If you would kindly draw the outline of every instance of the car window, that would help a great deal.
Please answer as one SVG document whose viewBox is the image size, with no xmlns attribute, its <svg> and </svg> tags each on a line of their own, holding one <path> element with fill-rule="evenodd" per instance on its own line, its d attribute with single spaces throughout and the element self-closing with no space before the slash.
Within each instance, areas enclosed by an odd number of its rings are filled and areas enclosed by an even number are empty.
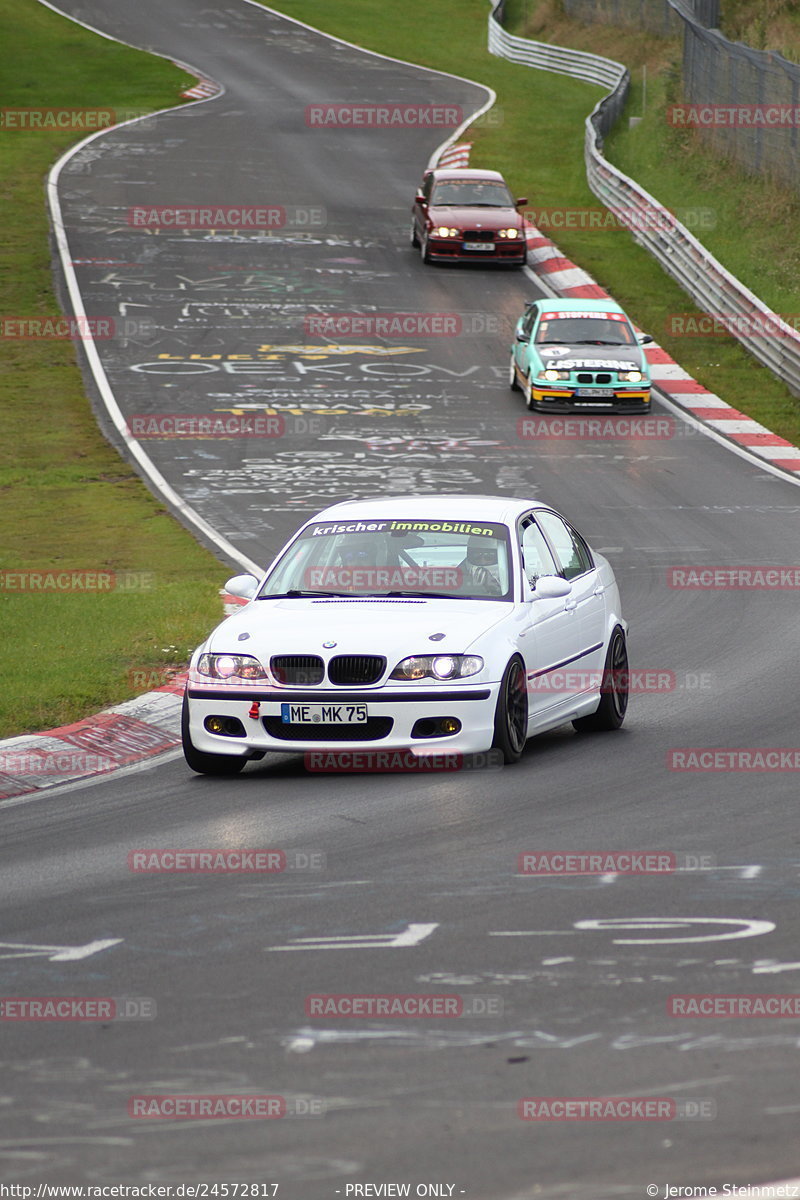
<svg viewBox="0 0 800 1200">
<path fill-rule="evenodd" d="M 434 206 L 441 205 L 503 207 L 515 207 L 514 201 L 504 184 L 497 181 L 484 181 L 454 180 L 441 182 L 435 187 L 431 202 Z"/>
<path fill-rule="evenodd" d="M 542 534 L 531 516 L 524 518 L 520 525 L 520 543 L 523 554 L 524 569 L 529 582 L 533 588 L 537 579 L 543 575 L 558 575 L 560 571 Z"/>
<path fill-rule="evenodd" d="M 633 330 L 625 318 L 618 314 L 572 315 L 544 312 L 536 336 L 536 344 L 588 344 L 632 346 L 637 344 Z"/>
<path fill-rule="evenodd" d="M 537 521 L 547 536 L 554 548 L 560 563 L 561 571 L 566 579 L 572 579 L 592 569 L 594 564 L 587 546 L 583 539 L 556 514 L 542 511 L 536 513 Z"/>
<path fill-rule="evenodd" d="M 359 519 L 314 523 L 301 531 L 269 573 L 259 593 L 259 598 L 294 593 L 375 596 L 402 593 L 478 599 L 511 599 L 512 579 L 507 526 L 503 523 L 467 520 L 443 520 L 434 513 L 431 519 Z"/>
<path fill-rule="evenodd" d="M 428 173 L 423 183 L 421 190 L 426 201 L 429 199 L 433 183 L 433 176 Z"/>
<path fill-rule="evenodd" d="M 529 337 L 536 319 L 537 311 L 535 307 L 531 307 L 526 313 L 523 319 L 522 330 L 526 337 Z"/>
</svg>

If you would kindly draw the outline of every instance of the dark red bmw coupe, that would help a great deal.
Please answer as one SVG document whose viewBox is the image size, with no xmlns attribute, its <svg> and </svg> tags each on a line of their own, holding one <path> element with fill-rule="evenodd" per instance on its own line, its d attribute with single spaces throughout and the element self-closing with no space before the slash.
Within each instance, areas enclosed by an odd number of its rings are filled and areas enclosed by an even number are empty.
<svg viewBox="0 0 800 1200">
<path fill-rule="evenodd" d="M 519 266 L 526 262 L 526 241 L 523 220 L 518 210 L 528 202 L 525 198 L 514 200 L 501 174 L 495 171 L 466 168 L 433 169 L 427 173 L 415 199 L 412 211 L 411 240 L 413 245 L 419 247 L 423 261 L 463 261 L 498 262 Z"/>
</svg>

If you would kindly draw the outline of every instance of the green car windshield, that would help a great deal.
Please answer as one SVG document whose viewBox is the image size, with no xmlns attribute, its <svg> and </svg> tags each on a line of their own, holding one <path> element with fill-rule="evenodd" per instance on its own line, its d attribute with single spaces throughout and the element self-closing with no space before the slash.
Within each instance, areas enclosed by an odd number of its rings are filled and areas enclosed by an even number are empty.
<svg viewBox="0 0 800 1200">
<path fill-rule="evenodd" d="M 596 318 L 588 318 L 581 316 L 558 316 L 553 318 L 543 317 L 540 321 L 535 338 L 535 345 L 563 345 L 590 344 L 632 346 L 637 345 L 634 333 L 630 325 L 624 318 L 608 317 L 598 314 Z"/>
</svg>

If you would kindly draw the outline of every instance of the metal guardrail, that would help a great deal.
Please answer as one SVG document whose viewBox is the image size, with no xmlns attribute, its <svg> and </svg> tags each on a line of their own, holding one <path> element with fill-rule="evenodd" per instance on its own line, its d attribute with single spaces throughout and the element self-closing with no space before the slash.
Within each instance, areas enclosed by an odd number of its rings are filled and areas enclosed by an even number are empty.
<svg viewBox="0 0 800 1200">
<path fill-rule="evenodd" d="M 800 335 L 729 272 L 665 207 L 633 180 L 605 159 L 602 149 L 604 136 L 609 132 L 624 107 L 630 80 L 625 66 L 610 59 L 511 35 L 503 29 L 496 17 L 497 5 L 493 5 L 489 18 L 488 48 L 491 53 L 515 62 L 605 86 L 610 90 L 586 119 L 585 156 L 587 179 L 592 191 L 632 233 L 636 241 L 647 249 L 701 309 L 715 317 L 749 352 L 783 381 L 794 394 L 800 396 Z"/>
</svg>

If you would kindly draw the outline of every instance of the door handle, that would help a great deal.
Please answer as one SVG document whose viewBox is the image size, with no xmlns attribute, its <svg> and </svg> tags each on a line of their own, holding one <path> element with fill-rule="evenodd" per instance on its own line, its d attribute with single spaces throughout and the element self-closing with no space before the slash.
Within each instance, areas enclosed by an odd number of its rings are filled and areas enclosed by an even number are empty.
<svg viewBox="0 0 800 1200">
<path fill-rule="evenodd" d="M 605 589 L 603 585 L 599 585 L 594 589 L 593 594 L 595 596 L 600 596 L 604 594 Z"/>
<path fill-rule="evenodd" d="M 577 607 L 577 600 L 568 600 L 565 604 L 565 611 L 574 611 Z"/>
</svg>

